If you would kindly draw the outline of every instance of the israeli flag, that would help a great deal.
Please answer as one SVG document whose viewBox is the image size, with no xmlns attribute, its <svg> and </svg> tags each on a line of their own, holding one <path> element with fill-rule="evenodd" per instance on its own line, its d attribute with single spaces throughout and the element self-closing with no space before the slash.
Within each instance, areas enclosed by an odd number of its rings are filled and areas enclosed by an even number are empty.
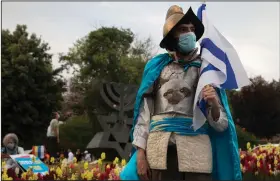
<svg viewBox="0 0 280 181">
<path fill-rule="evenodd" d="M 237 89 L 250 84 L 250 81 L 244 69 L 237 53 L 234 48 L 226 39 L 211 23 L 207 18 L 205 9 L 206 5 L 202 4 L 198 10 L 197 15 L 202 22 L 204 26 L 205 30 L 203 36 L 199 41 L 201 48 L 201 53 L 202 63 L 199 80 L 195 96 L 194 105 L 193 109 L 194 109 L 193 127 L 195 131 L 200 128 L 206 121 L 207 112 L 206 111 L 206 101 L 202 97 L 202 89 L 207 85 L 224 89 Z"/>
</svg>

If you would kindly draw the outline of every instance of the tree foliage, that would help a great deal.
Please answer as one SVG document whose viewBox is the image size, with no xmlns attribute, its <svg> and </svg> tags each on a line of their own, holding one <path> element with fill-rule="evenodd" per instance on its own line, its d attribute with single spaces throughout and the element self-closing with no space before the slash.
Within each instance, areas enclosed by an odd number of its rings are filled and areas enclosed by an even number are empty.
<svg viewBox="0 0 280 181">
<path fill-rule="evenodd" d="M 98 29 L 90 32 L 89 34 L 83 38 L 77 41 L 67 54 L 60 57 L 61 62 L 75 69 L 75 75 L 71 81 L 70 90 L 68 97 L 79 97 L 79 100 L 84 100 L 78 103 L 87 113 L 89 119 L 92 123 L 92 130 L 94 134 L 95 132 L 102 131 L 96 116 L 102 114 L 107 114 L 112 110 L 106 106 L 100 95 L 99 89 L 103 82 L 116 82 L 130 84 L 140 84 L 142 74 L 146 61 L 153 56 L 153 44 L 151 39 L 149 38 L 143 41 L 139 40 L 129 29 L 121 29 L 113 27 L 102 27 Z M 77 101 L 72 101 L 68 107 L 77 108 Z"/>
<path fill-rule="evenodd" d="M 252 84 L 241 89 L 241 91 L 231 91 L 229 95 L 230 100 L 232 108 L 234 118 L 239 120 L 241 126 L 246 128 L 250 132 L 254 133 L 257 137 L 271 137 L 280 132 L 280 82 L 273 80 L 272 82 L 268 82 L 259 76 L 251 79 Z"/>
<path fill-rule="evenodd" d="M 43 42 L 42 39 L 34 34 L 29 35 L 26 25 L 17 25 L 15 31 L 11 33 L 9 30 L 2 30 L 2 53 L 1 57 L 2 99 L 2 135 L 11 132 L 16 133 L 19 137 L 21 144 L 28 148 L 34 144 L 42 144 L 46 133 L 47 126 L 51 120 L 52 112 L 58 110 L 60 107 L 60 103 L 62 100 L 62 93 L 64 90 L 64 81 L 58 76 L 61 70 L 61 68 L 53 70 L 52 65 L 52 55 L 48 53 L 49 48 L 48 44 Z"/>
<path fill-rule="evenodd" d="M 86 149 L 87 144 L 90 142 L 94 135 L 93 133 L 92 126 L 91 122 L 88 119 L 86 115 L 82 115 L 80 116 L 74 116 L 67 120 L 67 123 L 60 126 L 60 140 L 61 144 L 60 146 L 65 149 L 71 148 L 74 152 L 77 149 Z"/>
<path fill-rule="evenodd" d="M 67 55 L 61 56 L 60 61 L 76 68 L 76 75 L 81 82 L 84 81 L 89 82 L 93 79 L 98 79 L 104 81 L 108 81 L 128 83 L 140 83 L 142 73 L 145 63 L 152 55 L 151 51 L 153 46 L 150 37 L 144 41 L 137 40 L 132 32 L 128 29 L 120 29 L 113 27 L 103 27 L 91 32 L 86 36 L 76 42 Z"/>
</svg>

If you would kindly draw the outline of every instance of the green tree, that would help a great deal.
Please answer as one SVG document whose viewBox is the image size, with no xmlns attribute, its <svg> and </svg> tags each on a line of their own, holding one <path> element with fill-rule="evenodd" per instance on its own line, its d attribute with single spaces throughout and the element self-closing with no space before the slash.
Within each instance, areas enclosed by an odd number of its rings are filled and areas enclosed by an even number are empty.
<svg viewBox="0 0 280 181">
<path fill-rule="evenodd" d="M 102 114 L 107 114 L 112 111 L 104 102 L 101 97 L 99 91 L 100 87 L 104 81 L 109 82 L 117 82 L 129 84 L 140 84 L 142 74 L 146 61 L 153 56 L 153 44 L 150 37 L 143 41 L 137 39 L 133 33 L 128 29 L 120 29 L 113 27 L 102 27 L 98 29 L 90 32 L 89 34 L 76 42 L 66 55 L 61 55 L 60 59 L 63 64 L 74 69 L 74 77 L 71 82 L 70 88 L 69 97 L 79 97 L 80 101 L 83 97 L 83 101 L 77 103 L 81 106 L 76 105 L 77 101 L 68 102 L 68 107 L 71 107 L 74 113 L 77 107 L 83 107 L 87 113 L 88 117 L 92 124 L 92 132 L 94 133 L 102 131 L 96 116 Z M 67 129 L 71 129 L 68 126 Z"/>
<path fill-rule="evenodd" d="M 273 80 L 272 82 L 268 82 L 259 76 L 251 79 L 252 84 L 241 89 L 241 91 L 231 91 L 229 96 L 233 112 L 234 119 L 240 119 L 240 125 L 250 132 L 254 133 L 257 137 L 271 137 L 280 132 L 280 82 Z"/>
<path fill-rule="evenodd" d="M 65 149 L 71 148 L 74 152 L 77 149 L 82 149 L 82 150 L 86 149 L 87 144 L 90 142 L 94 135 L 92 130 L 92 126 L 86 115 L 82 115 L 78 116 L 74 116 L 67 120 L 67 123 L 60 126 L 60 136 L 61 144 L 60 146 Z"/>
<path fill-rule="evenodd" d="M 2 53 L 1 57 L 2 99 L 2 136 L 9 132 L 14 132 L 19 136 L 20 142 L 27 149 L 36 144 L 44 144 L 43 139 L 46 134 L 47 127 L 51 119 L 52 113 L 60 108 L 60 103 L 62 100 L 62 93 L 64 90 L 64 81 L 58 76 L 63 68 L 53 70 L 51 61 L 53 56 L 47 52 L 51 48 L 38 37 L 34 34 L 29 35 L 26 25 L 17 25 L 15 31 L 11 33 L 9 30 L 2 30 Z"/>
<path fill-rule="evenodd" d="M 152 57 L 152 53 L 153 45 L 151 39 L 149 38 L 144 41 L 137 40 L 132 32 L 128 29 L 120 29 L 113 27 L 103 27 L 91 32 L 85 37 L 76 42 L 67 55 L 61 56 L 60 61 L 74 68 L 80 83 L 84 82 L 88 83 L 95 78 L 104 81 L 108 81 L 137 84 L 140 83 L 142 72 L 146 61 Z"/>
</svg>

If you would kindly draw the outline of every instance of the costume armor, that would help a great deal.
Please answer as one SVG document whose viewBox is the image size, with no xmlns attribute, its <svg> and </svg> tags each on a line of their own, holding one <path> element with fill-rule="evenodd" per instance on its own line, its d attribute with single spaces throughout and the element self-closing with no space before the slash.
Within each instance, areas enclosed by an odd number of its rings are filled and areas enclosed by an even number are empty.
<svg viewBox="0 0 280 181">
<path fill-rule="evenodd" d="M 193 112 L 194 97 L 199 76 L 199 68 L 195 67 L 189 67 L 185 72 L 183 65 L 175 61 L 173 61 L 164 68 L 155 84 L 153 89 L 150 89 L 146 95 L 151 95 L 145 97 L 142 105 L 137 123 L 135 127 L 133 144 L 144 149 L 146 148 L 147 158 L 151 169 L 167 169 L 167 147 L 172 144 L 176 144 L 177 150 L 179 171 L 184 172 L 190 172 L 211 173 L 212 169 L 212 156 L 210 139 L 208 135 L 184 136 L 169 132 L 160 132 L 160 131 L 149 133 L 149 124 L 150 120 L 156 121 L 168 117 L 181 117 L 192 118 Z M 217 122 L 212 119 L 210 110 L 208 118 L 210 125 L 214 127 L 217 131 L 224 131 L 227 127 L 227 120 L 226 115 L 222 107 L 221 108 L 219 120 Z M 200 59 L 196 59 L 195 62 L 200 62 Z"/>
</svg>

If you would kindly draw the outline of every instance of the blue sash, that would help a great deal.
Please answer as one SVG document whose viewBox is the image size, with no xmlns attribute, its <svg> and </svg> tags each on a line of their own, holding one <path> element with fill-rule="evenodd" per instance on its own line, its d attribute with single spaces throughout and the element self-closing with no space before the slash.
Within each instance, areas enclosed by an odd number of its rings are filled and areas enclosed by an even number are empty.
<svg viewBox="0 0 280 181">
<path fill-rule="evenodd" d="M 203 126 L 196 131 L 193 130 L 192 125 L 192 119 L 190 118 L 176 117 L 173 117 L 169 118 L 164 118 L 161 120 L 156 121 L 152 120 L 151 119 L 150 126 L 150 132 L 162 131 L 167 132 L 173 132 L 180 135 L 191 136 L 195 136 L 201 134 L 208 134 L 208 124 L 204 124 L 204 126 Z"/>
</svg>

